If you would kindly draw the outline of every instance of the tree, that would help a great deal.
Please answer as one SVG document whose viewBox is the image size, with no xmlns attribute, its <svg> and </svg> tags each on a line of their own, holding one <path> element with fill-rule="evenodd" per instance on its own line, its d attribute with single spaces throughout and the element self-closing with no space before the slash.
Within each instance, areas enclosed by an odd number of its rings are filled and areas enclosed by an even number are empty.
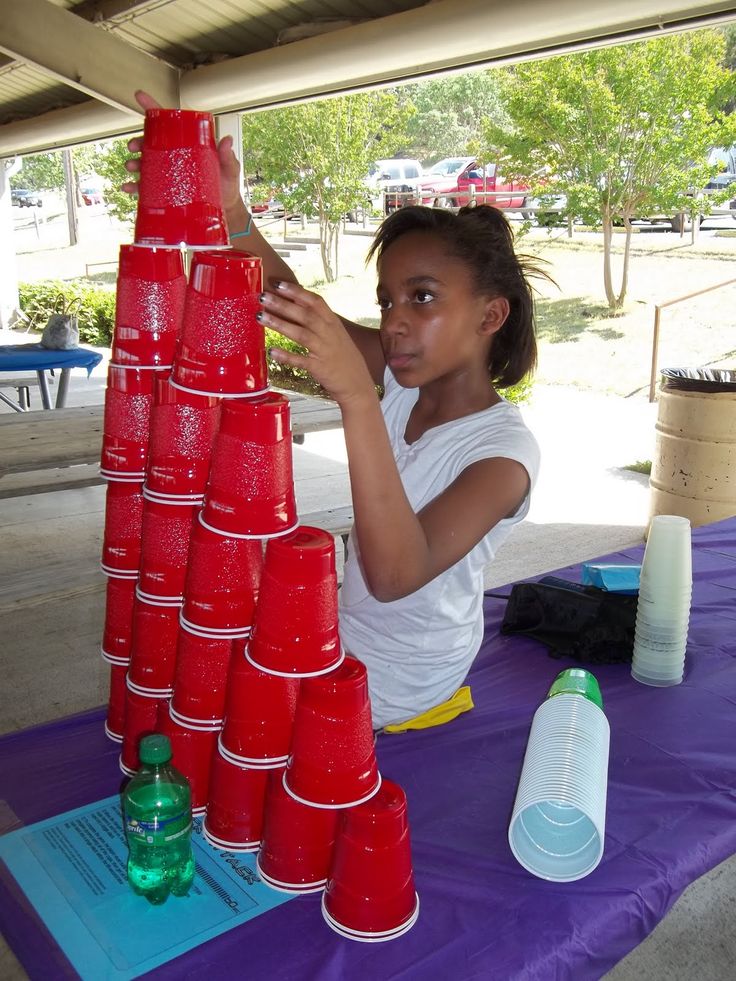
<svg viewBox="0 0 736 981">
<path fill-rule="evenodd" d="M 127 147 L 128 137 L 125 138 L 109 141 L 101 145 L 89 163 L 89 168 L 99 175 L 105 181 L 105 197 L 109 212 L 124 224 L 132 224 L 135 220 L 138 199 L 120 190 L 121 183 L 130 178 L 125 168 L 125 162 L 131 155 Z"/>
<path fill-rule="evenodd" d="M 65 185 L 62 151 L 52 151 L 24 157 L 20 171 L 11 178 L 11 186 L 33 190 L 43 190 L 62 191 Z M 97 162 L 102 158 L 102 145 L 82 144 L 72 148 L 72 167 L 78 204 L 83 203 L 79 185 L 80 177 L 96 171 Z M 120 184 L 120 175 L 125 172 L 121 169 L 119 174 L 115 174 L 116 181 Z"/>
<path fill-rule="evenodd" d="M 367 192 L 365 182 L 371 163 L 377 158 L 390 157 L 403 138 L 405 120 L 413 110 L 407 106 L 400 106 L 394 95 L 385 92 L 355 95 L 312 102 L 293 107 L 243 115 L 244 160 L 249 174 L 257 173 L 264 182 L 273 186 L 287 211 L 318 219 L 322 260 L 327 282 L 334 281 L 338 271 L 338 246 L 341 223 L 346 213 L 364 204 Z"/>
<path fill-rule="evenodd" d="M 719 168 L 706 161 L 712 147 L 730 145 L 736 138 L 736 118 L 724 115 L 722 108 L 735 91 L 735 76 L 723 66 L 724 42 L 722 31 L 708 30 L 519 65 L 501 72 L 503 98 L 512 126 L 507 129 L 490 120 L 483 121 L 486 144 L 509 155 L 510 167 L 536 184 L 538 189 L 566 194 L 568 215 L 602 222 L 604 246 L 604 289 L 611 313 L 623 307 L 627 290 L 632 218 L 655 214 L 691 213 L 709 207 L 694 196 Z M 624 223 L 625 238 L 620 287 L 613 287 L 611 237 L 615 222 Z"/>
<path fill-rule="evenodd" d="M 60 151 L 56 151 L 23 157 L 21 169 L 10 178 L 11 187 L 18 188 L 25 188 L 36 191 L 47 190 L 58 190 L 64 186 L 64 175 Z"/>
<path fill-rule="evenodd" d="M 498 74 L 492 71 L 477 71 L 403 86 L 395 90 L 399 101 L 411 103 L 416 110 L 407 123 L 407 136 L 405 148 L 407 155 L 423 160 L 435 162 L 443 157 L 474 153 L 474 146 L 481 134 L 481 120 L 487 117 L 500 124 L 507 120 L 500 100 Z"/>
</svg>

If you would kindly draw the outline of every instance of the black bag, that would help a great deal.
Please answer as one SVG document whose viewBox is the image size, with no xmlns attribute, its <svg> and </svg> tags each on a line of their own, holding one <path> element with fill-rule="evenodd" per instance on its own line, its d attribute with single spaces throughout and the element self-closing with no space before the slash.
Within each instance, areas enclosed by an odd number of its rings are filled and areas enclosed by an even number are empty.
<svg viewBox="0 0 736 981">
<path fill-rule="evenodd" d="M 514 584 L 509 596 L 504 618 L 500 630 L 502 634 L 521 634 L 535 638 L 547 646 L 551 657 L 556 658 L 569 657 L 584 663 L 626 663 L 632 660 L 636 613 L 638 596 L 619 594 L 573 583 L 563 585 L 541 582 Z"/>
<path fill-rule="evenodd" d="M 77 311 L 82 300 L 72 300 L 67 307 L 63 294 L 58 294 L 52 312 L 44 328 L 40 343 L 42 347 L 55 350 L 65 350 L 77 348 L 79 344 L 79 335 Z"/>
</svg>

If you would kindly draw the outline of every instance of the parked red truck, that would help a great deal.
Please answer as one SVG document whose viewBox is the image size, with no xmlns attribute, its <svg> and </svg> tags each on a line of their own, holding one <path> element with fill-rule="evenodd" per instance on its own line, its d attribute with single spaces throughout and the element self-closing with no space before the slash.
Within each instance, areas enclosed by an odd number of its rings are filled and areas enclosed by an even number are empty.
<svg viewBox="0 0 736 981">
<path fill-rule="evenodd" d="M 477 203 L 487 203 L 502 208 L 523 210 L 530 190 L 529 186 L 515 182 L 506 182 L 498 173 L 498 167 L 495 162 L 482 166 L 472 157 L 456 157 L 441 160 L 430 169 L 421 180 L 421 199 L 423 204 L 438 207 L 458 207 L 468 204 L 473 196 Z"/>
</svg>

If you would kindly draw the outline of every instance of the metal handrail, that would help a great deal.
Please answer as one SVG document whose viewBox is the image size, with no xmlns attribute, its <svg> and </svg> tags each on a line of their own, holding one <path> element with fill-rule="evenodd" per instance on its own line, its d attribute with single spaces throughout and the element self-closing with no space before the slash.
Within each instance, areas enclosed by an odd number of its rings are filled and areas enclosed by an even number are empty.
<svg viewBox="0 0 736 981">
<path fill-rule="evenodd" d="M 736 277 L 724 282 L 710 286 L 683 296 L 671 299 L 655 305 L 653 332 L 651 371 L 650 375 L 649 398 L 650 403 L 655 401 L 656 378 L 660 328 L 661 310 L 665 308 L 687 300 L 724 287 L 736 283 Z"/>
</svg>

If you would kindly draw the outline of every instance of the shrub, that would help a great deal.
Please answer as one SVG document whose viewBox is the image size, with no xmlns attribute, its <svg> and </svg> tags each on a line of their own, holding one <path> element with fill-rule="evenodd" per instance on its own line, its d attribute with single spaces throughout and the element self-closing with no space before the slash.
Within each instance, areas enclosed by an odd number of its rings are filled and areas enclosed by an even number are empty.
<svg viewBox="0 0 736 981">
<path fill-rule="evenodd" d="M 60 295 L 66 306 L 75 301 L 81 341 L 96 346 L 111 346 L 115 312 L 115 291 L 113 287 L 98 286 L 83 280 L 61 281 L 56 280 L 19 284 L 20 308 L 30 318 L 33 330 L 42 331 Z"/>
<path fill-rule="evenodd" d="M 96 285 L 86 280 L 81 279 L 67 281 L 53 280 L 19 284 L 21 310 L 30 318 L 34 330 L 41 331 L 47 322 L 59 295 L 63 296 L 66 306 L 72 301 L 79 301 L 78 318 L 81 342 L 96 346 L 111 347 L 115 318 L 115 290 L 113 286 Z M 327 393 L 305 370 L 278 363 L 269 357 L 268 366 L 270 381 L 276 387 L 311 395 L 327 397 Z M 304 354 L 304 349 L 281 334 L 266 328 L 266 348 L 277 347 Z M 517 404 L 527 401 L 531 393 L 532 381 L 527 378 L 518 384 L 503 391 L 504 397 Z"/>
</svg>

